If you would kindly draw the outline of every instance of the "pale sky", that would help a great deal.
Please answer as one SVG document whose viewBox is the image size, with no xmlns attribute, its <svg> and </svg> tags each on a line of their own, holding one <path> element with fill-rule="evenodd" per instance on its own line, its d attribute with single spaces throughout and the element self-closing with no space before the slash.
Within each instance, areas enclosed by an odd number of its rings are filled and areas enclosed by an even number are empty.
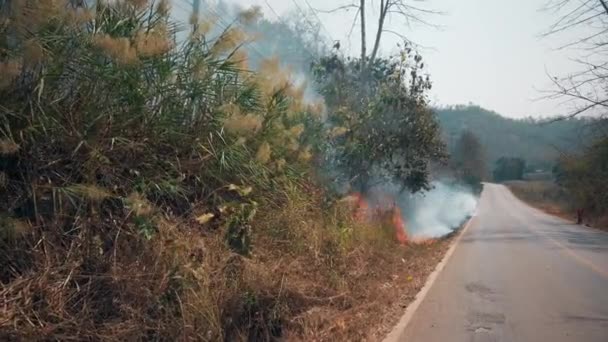
<svg viewBox="0 0 608 342">
<path fill-rule="evenodd" d="M 418 24 L 410 27 L 395 17 L 389 24 L 390 29 L 402 33 L 425 48 L 421 51 L 433 81 L 431 96 L 434 104 L 444 105 L 473 103 L 510 117 L 545 116 L 565 113 L 567 109 L 554 102 L 539 99 L 543 95 L 540 91 L 551 87 L 547 73 L 562 75 L 576 70 L 577 66 L 571 59 L 577 52 L 556 49 L 574 37 L 561 36 L 550 39 L 539 37 L 556 18 L 555 14 L 541 10 L 548 0 L 430 0 L 425 2 L 415 1 L 416 5 L 443 12 L 443 15 L 425 17 L 431 23 L 442 26 L 438 29 Z M 331 40 L 340 40 L 344 53 L 358 55 L 360 50 L 360 26 L 356 26 L 349 42 L 347 37 L 356 11 L 351 10 L 329 14 L 317 14 L 330 36 Z M 306 0 L 224 0 L 229 3 L 237 3 L 245 7 L 259 5 L 264 11 L 265 17 L 276 20 L 276 16 L 270 8 L 282 16 L 291 11 L 310 10 Z M 353 2 L 353 0 L 307 0 L 314 9 L 329 9 Z M 399 38 L 388 33 L 383 36 L 381 51 L 385 55 L 395 51 Z M 375 21 L 377 10 L 371 8 L 368 13 L 368 45 L 371 46 L 376 26 Z M 380 1 L 370 1 L 376 8 Z M 186 0 L 179 0 L 183 6 Z"/>
</svg>

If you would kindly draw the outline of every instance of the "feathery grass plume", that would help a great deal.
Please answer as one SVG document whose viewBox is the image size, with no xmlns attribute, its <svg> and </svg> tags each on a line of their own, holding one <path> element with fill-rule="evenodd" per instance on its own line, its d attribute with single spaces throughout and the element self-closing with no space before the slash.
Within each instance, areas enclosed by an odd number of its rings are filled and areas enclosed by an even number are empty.
<svg viewBox="0 0 608 342">
<path fill-rule="evenodd" d="M 304 97 L 308 83 L 306 82 L 302 82 L 302 83 L 296 86 L 292 86 L 286 91 L 287 95 L 298 101 L 304 101 Z"/>
<path fill-rule="evenodd" d="M 209 74 L 209 69 L 207 64 L 203 61 L 197 61 L 192 68 L 192 75 L 195 80 L 200 81 L 206 78 Z"/>
<path fill-rule="evenodd" d="M 252 114 L 243 115 L 240 108 L 235 103 L 229 103 L 220 107 L 219 110 L 224 113 L 227 117 L 224 121 L 224 128 L 230 133 L 238 136 L 245 137 L 254 135 L 260 131 L 262 127 L 262 118 L 256 115 Z"/>
<path fill-rule="evenodd" d="M 7 155 L 16 153 L 19 149 L 19 145 L 12 140 L 10 139 L 1 139 L 0 142 L 0 154 L 3 155 Z"/>
<path fill-rule="evenodd" d="M 214 43 L 211 49 L 211 54 L 216 56 L 224 54 L 233 52 L 239 45 L 243 44 L 247 41 L 248 37 L 246 33 L 242 30 L 238 28 L 234 27 L 230 27 L 222 33 L 222 34 Z"/>
<path fill-rule="evenodd" d="M 278 57 L 276 56 L 262 60 L 257 74 L 254 81 L 261 91 L 266 97 L 272 96 L 281 90 L 288 90 L 291 85 L 291 72 L 287 69 L 282 68 Z"/>
<path fill-rule="evenodd" d="M 94 12 L 88 8 L 77 7 L 75 8 L 67 8 L 63 15 L 66 23 L 73 26 L 79 26 L 86 23 L 91 22 L 95 17 Z"/>
<path fill-rule="evenodd" d="M 295 152 L 299 150 L 300 146 L 298 142 L 291 139 L 291 141 L 287 143 L 287 145 L 286 146 L 289 151 Z"/>
<path fill-rule="evenodd" d="M 289 111 L 294 114 L 302 112 L 306 109 L 305 100 L 305 96 L 304 96 L 307 86 L 307 82 L 302 82 L 301 84 L 297 85 L 290 84 L 286 89 L 286 93 L 291 99 Z"/>
<path fill-rule="evenodd" d="M 5 172 L 1 171 L 0 172 L 0 189 L 3 189 L 7 186 L 8 182 L 8 177 Z"/>
<path fill-rule="evenodd" d="M 252 136 L 256 134 L 261 130 L 262 126 L 262 118 L 258 116 L 253 114 L 249 114 L 245 115 L 238 114 L 231 116 L 224 121 L 224 127 L 229 133 L 241 136 Z"/>
<path fill-rule="evenodd" d="M 199 13 L 194 11 L 193 11 L 190 16 L 189 20 L 189 24 L 193 26 L 199 24 Z"/>
<path fill-rule="evenodd" d="M 145 57 L 153 57 L 167 53 L 173 46 L 172 41 L 168 37 L 167 28 L 163 25 L 158 25 L 148 32 L 140 31 L 135 37 L 134 44 L 137 51 L 138 55 Z"/>
<path fill-rule="evenodd" d="M 65 188 L 66 192 L 70 193 L 87 198 L 87 199 L 98 202 L 107 198 L 112 197 L 112 195 L 106 190 L 95 185 L 85 184 L 76 184 Z"/>
<path fill-rule="evenodd" d="M 191 34 L 190 39 L 195 41 L 201 39 L 209 33 L 215 24 L 215 20 L 209 19 L 199 20 L 197 14 L 195 17 L 194 13 L 190 18 L 191 24 L 194 28 Z"/>
<path fill-rule="evenodd" d="M 170 0 L 160 0 L 156 8 L 156 12 L 159 16 L 163 17 L 168 16 L 171 8 L 169 1 Z"/>
<path fill-rule="evenodd" d="M 298 155 L 298 159 L 299 161 L 304 163 L 309 162 L 312 158 L 312 154 L 310 151 L 310 147 L 305 147 Z"/>
<path fill-rule="evenodd" d="M 129 205 L 131 209 L 136 216 L 150 216 L 154 210 L 153 206 L 144 196 L 139 193 L 135 192 L 130 195 L 126 198 L 126 201 Z"/>
<path fill-rule="evenodd" d="M 332 138 L 336 138 L 342 136 L 348 132 L 350 130 L 344 127 L 334 127 L 330 132 L 330 137 Z"/>
<path fill-rule="evenodd" d="M 6 88 L 11 85 L 14 80 L 20 75 L 22 67 L 22 62 L 15 60 L 9 60 L 4 62 L 0 63 L 0 75 L 2 75 L 0 78 L 0 89 Z"/>
<path fill-rule="evenodd" d="M 261 163 L 265 164 L 270 161 L 271 155 L 272 153 L 270 145 L 266 142 L 262 143 L 258 150 L 256 154 L 256 160 Z"/>
<path fill-rule="evenodd" d="M 238 18 L 242 23 L 247 25 L 255 23 L 255 22 L 263 16 L 262 11 L 260 6 L 253 6 L 248 9 L 244 10 L 238 13 Z"/>
<path fill-rule="evenodd" d="M 102 50 L 104 54 L 105 54 L 118 64 L 123 65 L 133 64 L 138 61 L 137 57 L 136 50 L 131 44 L 128 38 L 124 37 L 114 38 L 106 34 L 101 35 L 96 35 L 93 39 L 93 44 Z"/>
<path fill-rule="evenodd" d="M 289 136 L 295 139 L 299 139 L 299 138 L 304 131 L 305 128 L 303 124 L 299 124 L 290 128 L 288 131 Z"/>
<path fill-rule="evenodd" d="M 244 137 L 240 137 L 235 141 L 235 145 L 241 146 L 245 146 L 246 142 L 247 144 L 247 139 Z"/>
<path fill-rule="evenodd" d="M 288 162 L 284 159 L 282 158 L 278 160 L 277 159 L 275 166 L 276 166 L 276 170 L 280 172 L 281 171 L 284 169 L 287 163 Z"/>
<path fill-rule="evenodd" d="M 241 109 L 237 104 L 230 102 L 232 103 L 228 103 L 224 104 L 217 109 L 226 116 L 228 117 L 237 115 L 241 115 Z"/>
<path fill-rule="evenodd" d="M 142 9 L 147 7 L 148 5 L 148 0 L 128 0 L 125 2 L 131 5 L 135 8 L 138 9 Z"/>
<path fill-rule="evenodd" d="M 231 64 L 232 62 L 236 68 L 240 70 L 248 70 L 249 65 L 248 64 L 248 57 L 247 53 L 243 50 L 237 50 L 232 54 L 228 60 Z"/>
<path fill-rule="evenodd" d="M 275 56 L 268 58 L 261 61 L 260 66 L 260 72 L 258 72 L 262 75 L 274 75 L 279 74 L 281 70 L 280 61 L 278 56 Z"/>
<path fill-rule="evenodd" d="M 37 31 L 39 27 L 46 23 L 51 19 L 61 17 L 61 12 L 66 8 L 67 2 L 64 0 L 41 0 L 35 1 L 19 0 L 11 1 L 11 2 L 15 27 L 17 28 L 17 32 L 23 37 L 29 36 Z"/>
<path fill-rule="evenodd" d="M 321 100 L 319 100 L 312 103 L 309 103 L 307 108 L 307 112 L 311 114 L 313 117 L 317 118 L 321 118 L 325 112 L 325 103 Z"/>
<path fill-rule="evenodd" d="M 44 57 L 44 50 L 42 46 L 36 38 L 31 38 L 24 42 L 23 49 L 23 58 L 25 66 L 32 66 L 36 65 L 42 61 Z"/>
<path fill-rule="evenodd" d="M 0 216 L 0 239 L 14 239 L 18 237 L 26 234 L 31 231 L 31 225 L 28 221 L 15 219 L 15 218 Z"/>
</svg>

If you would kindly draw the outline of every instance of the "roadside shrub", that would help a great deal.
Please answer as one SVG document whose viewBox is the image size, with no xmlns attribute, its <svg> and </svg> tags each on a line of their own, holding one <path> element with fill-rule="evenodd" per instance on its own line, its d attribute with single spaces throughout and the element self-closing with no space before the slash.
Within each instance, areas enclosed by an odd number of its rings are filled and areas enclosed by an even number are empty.
<svg viewBox="0 0 608 342">
<path fill-rule="evenodd" d="M 317 111 L 306 103 L 286 74 L 261 76 L 242 69 L 244 57 L 238 50 L 249 39 L 234 23 L 220 30 L 220 36 L 208 38 L 202 21 L 194 17 L 191 29 L 184 33 L 170 20 L 168 2 L 125 1 L 99 2 L 93 7 L 74 6 L 72 2 L 19 0 L 0 10 L 0 197 L 0 303 L 4 313 L 0 323 L 0 338 L 122 339 L 178 339 L 181 335 L 203 340 L 222 339 L 222 303 L 208 289 L 215 286 L 205 273 L 221 267 L 230 249 L 246 255 L 251 251 L 249 226 L 258 203 L 271 203 L 284 185 L 304 179 L 310 162 L 297 156 L 315 149 L 314 143 L 321 131 Z M 198 231 L 219 232 L 222 239 L 206 238 Z M 225 246 L 211 253 L 205 243 Z"/>
</svg>

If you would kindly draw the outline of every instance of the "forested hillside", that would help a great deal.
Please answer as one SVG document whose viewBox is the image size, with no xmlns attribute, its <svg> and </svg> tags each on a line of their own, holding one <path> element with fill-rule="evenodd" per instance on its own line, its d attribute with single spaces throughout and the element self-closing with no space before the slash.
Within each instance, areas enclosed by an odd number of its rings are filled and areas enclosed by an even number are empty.
<svg viewBox="0 0 608 342">
<path fill-rule="evenodd" d="M 591 134 L 588 129 L 589 119 L 571 119 L 552 122 L 536 120 L 530 118 L 518 120 L 504 117 L 494 112 L 473 105 L 467 106 L 463 105 L 437 109 L 436 111 L 447 143 L 451 151 L 455 145 L 462 132 L 469 130 L 478 136 L 485 150 L 486 160 L 489 166 L 493 167 L 496 160 L 503 156 L 524 158 L 530 168 L 550 169 L 561 152 L 572 152 L 581 147 Z"/>
</svg>

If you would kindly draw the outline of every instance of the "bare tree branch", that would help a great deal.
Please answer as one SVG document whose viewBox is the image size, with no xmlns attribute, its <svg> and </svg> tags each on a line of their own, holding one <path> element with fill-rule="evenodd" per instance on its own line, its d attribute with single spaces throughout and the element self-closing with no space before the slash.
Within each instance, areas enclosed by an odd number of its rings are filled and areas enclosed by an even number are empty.
<svg viewBox="0 0 608 342">
<path fill-rule="evenodd" d="M 319 12 L 320 13 L 326 13 L 328 14 L 337 12 L 345 10 L 347 11 L 351 9 L 360 9 L 360 6 L 355 4 L 347 4 L 349 5 L 345 5 L 337 7 L 332 9 L 326 10 L 315 9 L 315 11 Z"/>
<path fill-rule="evenodd" d="M 388 33 L 394 34 L 408 42 L 412 42 L 405 34 L 393 29 L 387 29 L 387 20 L 392 16 L 398 17 L 408 25 L 413 22 L 435 27 L 437 26 L 424 19 L 423 16 L 441 14 L 441 12 L 418 6 L 417 4 L 425 1 L 423 0 L 381 0 L 375 2 L 371 1 L 371 6 L 378 6 L 377 19 L 377 26 L 371 51 L 368 57 L 367 30 L 367 8 L 370 4 L 370 0 L 359 0 L 358 5 L 352 4 L 340 6 L 334 9 L 320 12 L 331 13 L 342 10 L 348 10 L 352 8 L 358 8 L 357 16 L 353 21 L 353 28 L 358 18 L 361 29 L 361 71 L 364 72 L 366 67 L 374 62 L 379 52 L 383 34 Z"/>
<path fill-rule="evenodd" d="M 586 55 L 573 60 L 582 67 L 578 72 L 559 77 L 549 76 L 554 87 L 545 98 L 554 99 L 565 99 L 575 107 L 563 117 L 573 117 L 584 114 L 592 114 L 602 116 L 608 115 L 608 63 L 605 59 L 608 55 L 608 8 L 606 0 L 558 0 L 550 2 L 547 8 L 561 16 L 558 19 L 543 36 L 548 36 L 574 30 L 580 27 L 591 28 L 595 32 L 563 45 L 559 49 L 576 47 Z"/>
</svg>

